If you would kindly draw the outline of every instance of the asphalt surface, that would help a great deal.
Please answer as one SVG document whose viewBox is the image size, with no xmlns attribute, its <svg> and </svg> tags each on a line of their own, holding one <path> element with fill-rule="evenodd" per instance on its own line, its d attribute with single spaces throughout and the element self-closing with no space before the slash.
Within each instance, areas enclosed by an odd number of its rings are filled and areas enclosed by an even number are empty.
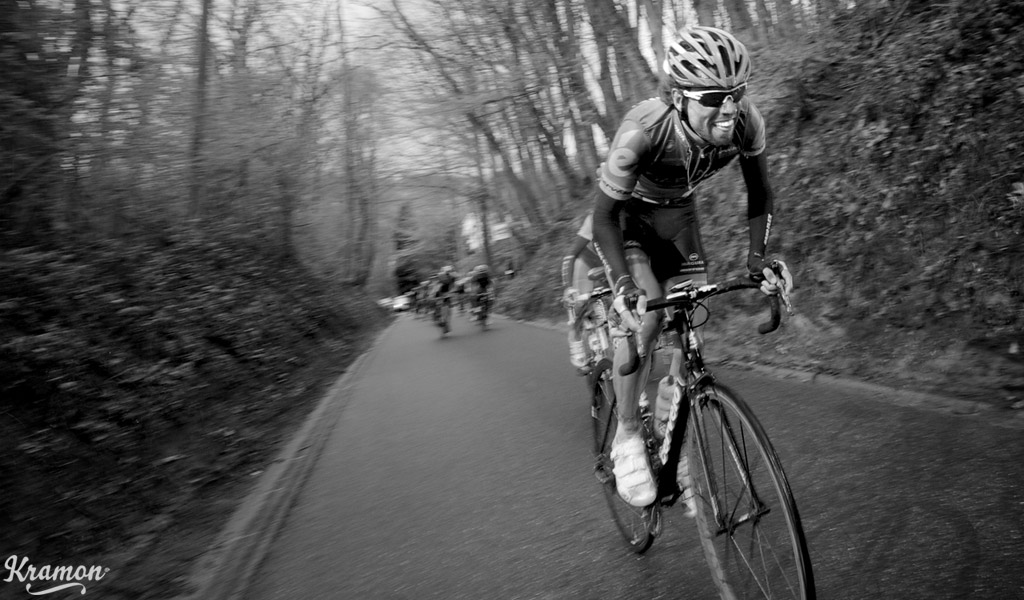
<svg viewBox="0 0 1024 600">
<path fill-rule="evenodd" d="M 452 333 L 442 339 L 436 326 L 407 314 L 400 317 L 336 385 L 266 473 L 197 570 L 198 599 L 521 599 L 715 598 L 690 519 L 670 514 L 667 532 L 640 558 L 626 550 L 613 526 L 592 471 L 586 388 L 568 363 L 564 333 L 497 318 L 487 332 L 456 316 Z M 1024 599 L 1024 439 L 1018 419 L 957 401 L 772 370 L 723 366 L 713 370 L 751 403 L 773 440 L 789 476 L 804 521 L 821 599 Z"/>
</svg>

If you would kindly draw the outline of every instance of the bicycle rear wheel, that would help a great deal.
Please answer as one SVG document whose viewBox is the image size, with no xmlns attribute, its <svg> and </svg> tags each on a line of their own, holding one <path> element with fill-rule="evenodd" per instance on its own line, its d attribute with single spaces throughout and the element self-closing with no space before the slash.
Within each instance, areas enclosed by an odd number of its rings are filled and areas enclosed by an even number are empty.
<svg viewBox="0 0 1024 600">
<path fill-rule="evenodd" d="M 698 530 L 707 563 L 722 600 L 783 599 L 813 600 L 815 596 L 812 570 L 805 537 L 795 502 L 781 463 L 764 430 L 746 403 L 726 386 L 708 382 L 697 390 L 692 406 L 686 451 L 688 462 L 688 484 L 694 496 Z"/>
<path fill-rule="evenodd" d="M 489 312 L 489 298 L 483 293 L 478 301 L 479 310 L 478 323 L 481 329 L 487 330 L 487 320 Z"/>
<path fill-rule="evenodd" d="M 611 379 L 612 365 L 610 360 L 604 359 L 599 362 L 590 376 L 592 404 L 591 408 L 594 438 L 595 474 L 602 487 L 605 498 L 617 528 L 631 550 L 639 554 L 645 552 L 653 543 L 652 523 L 656 516 L 657 506 L 640 508 L 632 506 L 623 500 L 617 492 L 611 457 L 611 447 L 618 423 L 616 412 L 616 401 Z"/>
</svg>

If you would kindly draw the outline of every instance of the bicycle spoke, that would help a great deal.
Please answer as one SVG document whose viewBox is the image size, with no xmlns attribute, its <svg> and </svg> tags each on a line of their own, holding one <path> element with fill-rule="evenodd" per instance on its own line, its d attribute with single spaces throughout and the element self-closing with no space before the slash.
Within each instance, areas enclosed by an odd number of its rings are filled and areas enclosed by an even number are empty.
<svg viewBox="0 0 1024 600">
<path fill-rule="evenodd" d="M 694 491 L 697 502 L 697 522 L 706 558 L 722 597 L 728 599 L 765 598 L 813 598 L 813 584 L 802 531 L 785 477 L 778 468 L 778 460 L 749 409 L 730 392 L 714 384 L 704 389 L 690 428 L 691 438 L 688 447 Z"/>
</svg>

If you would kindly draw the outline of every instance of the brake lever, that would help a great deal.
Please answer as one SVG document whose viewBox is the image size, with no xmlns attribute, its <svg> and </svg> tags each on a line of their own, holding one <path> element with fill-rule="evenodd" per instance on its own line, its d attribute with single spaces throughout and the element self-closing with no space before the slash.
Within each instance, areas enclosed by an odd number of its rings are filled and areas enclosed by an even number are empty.
<svg viewBox="0 0 1024 600">
<path fill-rule="evenodd" d="M 786 308 L 787 314 L 788 316 L 792 316 L 794 312 L 789 296 L 784 284 L 779 286 L 779 294 Z"/>
<path fill-rule="evenodd" d="M 773 260 L 769 266 L 779 279 L 778 284 L 779 294 L 786 308 L 787 315 L 791 316 L 793 313 L 793 308 L 789 296 L 788 291 L 785 286 L 785 280 L 781 276 L 781 270 L 779 266 L 779 262 L 777 260 Z"/>
</svg>

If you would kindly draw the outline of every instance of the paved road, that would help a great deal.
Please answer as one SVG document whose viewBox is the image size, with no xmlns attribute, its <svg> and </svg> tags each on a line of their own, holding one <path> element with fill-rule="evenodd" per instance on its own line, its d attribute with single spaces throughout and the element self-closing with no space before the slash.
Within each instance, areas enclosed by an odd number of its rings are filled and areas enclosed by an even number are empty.
<svg viewBox="0 0 1024 600">
<path fill-rule="evenodd" d="M 485 333 L 458 316 L 447 339 L 426 322 L 405 314 L 384 334 L 349 387 L 344 406 L 307 481 L 245 597 L 253 599 L 523 599 L 714 598 L 691 522 L 678 517 L 644 557 L 626 551 L 612 526 L 591 469 L 585 387 L 568 364 L 564 333 L 498 319 Z M 1024 599 L 1024 436 L 1019 429 L 994 426 L 983 419 L 897 405 L 851 388 L 776 379 L 747 370 L 719 369 L 718 374 L 749 399 L 771 434 L 789 474 L 805 520 L 821 599 Z"/>
</svg>

